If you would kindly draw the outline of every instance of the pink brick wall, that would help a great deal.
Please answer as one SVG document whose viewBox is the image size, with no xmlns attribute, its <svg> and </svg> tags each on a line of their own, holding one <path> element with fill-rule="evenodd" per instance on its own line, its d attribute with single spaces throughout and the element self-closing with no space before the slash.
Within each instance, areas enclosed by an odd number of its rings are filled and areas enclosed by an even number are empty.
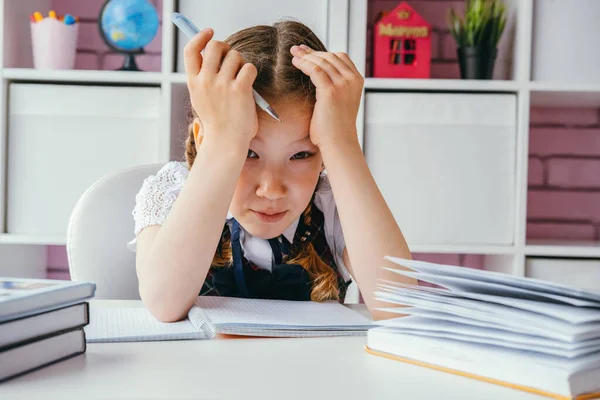
<svg viewBox="0 0 600 400">
<path fill-rule="evenodd" d="M 75 68 L 87 70 L 112 70 L 120 68 L 123 63 L 123 56 L 111 50 L 105 43 L 99 33 L 97 22 L 99 11 L 106 0 L 52 0 L 52 7 L 59 15 L 69 13 L 80 17 L 80 28 L 78 40 L 78 50 Z M 160 72 L 161 66 L 162 28 L 152 42 L 145 48 L 146 54 L 137 56 L 136 60 L 139 68 L 145 71 Z M 159 17 L 162 21 L 162 0 L 151 0 L 159 12 Z"/>
<path fill-rule="evenodd" d="M 530 114 L 529 185 L 528 200 L 527 238 L 533 239 L 590 240 L 599 240 L 600 208 L 600 109 L 547 109 L 533 108 Z"/>
</svg>

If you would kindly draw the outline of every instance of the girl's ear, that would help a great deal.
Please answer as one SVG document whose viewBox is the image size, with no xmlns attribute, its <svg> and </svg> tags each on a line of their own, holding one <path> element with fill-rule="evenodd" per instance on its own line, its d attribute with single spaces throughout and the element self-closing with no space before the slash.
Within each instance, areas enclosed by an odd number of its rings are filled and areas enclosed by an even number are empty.
<svg viewBox="0 0 600 400">
<path fill-rule="evenodd" d="M 200 137 L 200 142 L 201 140 L 203 135 L 202 132 L 200 120 L 197 118 L 195 118 L 193 122 L 193 130 L 194 138 L 197 143 L 199 142 L 199 135 Z"/>
</svg>

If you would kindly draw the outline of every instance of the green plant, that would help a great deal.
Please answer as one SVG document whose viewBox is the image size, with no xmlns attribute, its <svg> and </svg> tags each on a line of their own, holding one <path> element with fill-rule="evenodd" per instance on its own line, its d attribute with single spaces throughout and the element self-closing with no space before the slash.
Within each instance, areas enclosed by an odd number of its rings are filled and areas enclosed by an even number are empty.
<svg viewBox="0 0 600 400">
<path fill-rule="evenodd" d="M 453 7 L 449 9 L 448 20 L 450 31 L 459 47 L 496 47 L 505 28 L 507 15 L 507 8 L 503 0 L 465 0 L 465 8 L 464 19 L 457 14 Z"/>
</svg>

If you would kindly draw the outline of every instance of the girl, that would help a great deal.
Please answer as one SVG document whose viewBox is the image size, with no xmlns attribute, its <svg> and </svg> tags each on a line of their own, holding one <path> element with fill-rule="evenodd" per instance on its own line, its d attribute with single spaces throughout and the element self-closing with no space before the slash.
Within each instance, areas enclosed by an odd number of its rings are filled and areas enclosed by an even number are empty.
<svg viewBox="0 0 600 400">
<path fill-rule="evenodd" d="M 269 26 L 257 26 L 237 32 L 223 42 L 211 40 L 214 31 L 206 29 L 189 41 L 184 53 L 187 82 L 194 115 L 186 145 L 186 164 L 170 161 L 157 174 L 147 178 L 137 196 L 134 212 L 136 239 L 129 244 L 137 251 L 136 262 L 140 294 L 146 306 L 160 321 L 174 321 L 184 318 L 198 295 L 212 295 L 321 301 L 334 299 L 342 302 L 351 279 L 355 279 L 370 311 L 377 318 L 374 290 L 385 254 L 410 259 L 410 253 L 402 234 L 369 171 L 357 138 L 356 121 L 364 80 L 346 53 L 330 54 L 310 29 L 298 22 L 285 21 Z M 252 87 L 279 113 L 280 123 L 254 104 Z M 389 279 L 411 283 L 410 279 L 389 273 Z"/>
</svg>

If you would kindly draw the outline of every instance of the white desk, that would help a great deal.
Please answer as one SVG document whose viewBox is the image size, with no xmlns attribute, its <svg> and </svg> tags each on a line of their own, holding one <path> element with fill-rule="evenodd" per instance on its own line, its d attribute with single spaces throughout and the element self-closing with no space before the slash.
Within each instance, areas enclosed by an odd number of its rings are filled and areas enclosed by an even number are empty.
<svg viewBox="0 0 600 400">
<path fill-rule="evenodd" d="M 518 391 L 402 363 L 371 355 L 364 351 L 365 337 L 335 337 L 331 338 L 279 339 L 247 338 L 157 342 L 117 343 L 89 344 L 85 354 L 6 382 L 0 385 L 0 399 L 137 399 L 278 399 L 359 399 L 364 400 L 387 399 L 478 399 L 530 400 L 543 398 Z M 95 300 L 94 302 L 106 306 L 140 305 L 140 302 Z"/>
</svg>

